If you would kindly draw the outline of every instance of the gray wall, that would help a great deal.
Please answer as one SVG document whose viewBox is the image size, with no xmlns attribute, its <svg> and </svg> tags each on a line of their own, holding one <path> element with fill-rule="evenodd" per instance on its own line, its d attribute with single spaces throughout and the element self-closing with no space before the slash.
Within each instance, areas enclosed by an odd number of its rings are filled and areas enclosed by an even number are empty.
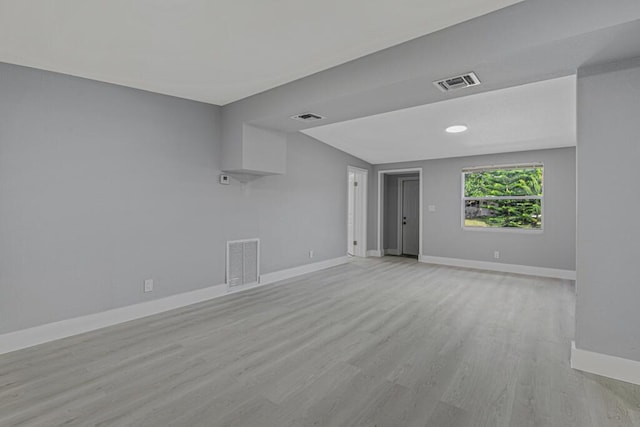
<svg viewBox="0 0 640 427">
<path fill-rule="evenodd" d="M 258 213 L 258 231 L 261 238 L 262 266 L 265 272 L 275 271 L 317 261 L 346 255 L 347 245 L 347 169 L 349 165 L 367 169 L 371 172 L 372 167 L 367 163 L 300 133 L 289 133 L 287 144 L 287 175 L 275 175 L 262 178 L 251 183 L 246 190 L 246 196 L 254 203 L 254 208 Z M 314 250 L 314 257 L 311 261 L 308 256 L 309 250 Z"/>
<path fill-rule="evenodd" d="M 633 61 L 581 71 L 578 80 L 578 213 L 576 343 L 578 348 L 640 361 L 640 311 L 637 306 L 640 299 L 640 279 L 638 273 L 638 261 L 640 254 L 640 229 L 638 222 L 640 207 L 637 185 L 639 180 L 638 165 L 640 158 L 640 84 L 640 58 Z"/>
<path fill-rule="evenodd" d="M 262 238 L 262 273 L 345 255 L 346 251 L 346 164 L 369 168 L 368 164 L 302 135 L 288 135 L 287 174 L 260 179 L 243 185 L 234 180 L 228 187 L 217 184 L 221 163 L 221 108 L 213 106 L 57 74 L 0 63 L 0 264 L 0 334 L 11 331 L 224 283 L 225 240 L 253 237 Z M 155 292 L 143 294 L 142 285 L 144 278 L 155 278 Z M 308 259 L 308 249 L 316 251 L 314 259 Z"/>
<path fill-rule="evenodd" d="M 375 170 L 421 167 L 423 171 L 423 255 L 493 262 L 570 270 L 575 270 L 575 217 L 576 209 L 575 148 L 562 148 L 557 149 L 479 156 L 379 165 Z M 466 167 L 533 162 L 544 162 L 545 169 L 544 231 L 540 233 L 507 232 L 501 231 L 475 231 L 463 230 L 461 226 L 461 170 Z M 373 182 L 370 197 L 375 200 L 369 204 L 373 215 L 372 222 L 377 223 L 377 182 Z M 370 228 L 370 248 L 374 250 L 377 233 L 375 226 Z M 427 205 L 436 205 L 436 212 L 428 212 Z M 500 251 L 500 260 L 493 259 L 494 250 Z"/>
</svg>

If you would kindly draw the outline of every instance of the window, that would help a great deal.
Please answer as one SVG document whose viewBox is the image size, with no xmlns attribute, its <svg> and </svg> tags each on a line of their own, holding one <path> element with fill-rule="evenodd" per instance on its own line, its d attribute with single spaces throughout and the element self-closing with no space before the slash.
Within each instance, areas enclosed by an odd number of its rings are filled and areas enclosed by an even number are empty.
<svg viewBox="0 0 640 427">
<path fill-rule="evenodd" d="M 543 167 L 540 163 L 526 165 L 502 166 L 464 169 L 462 173 L 462 209 L 463 227 L 467 228 L 488 229 L 510 229 L 541 230 L 543 222 Z"/>
</svg>

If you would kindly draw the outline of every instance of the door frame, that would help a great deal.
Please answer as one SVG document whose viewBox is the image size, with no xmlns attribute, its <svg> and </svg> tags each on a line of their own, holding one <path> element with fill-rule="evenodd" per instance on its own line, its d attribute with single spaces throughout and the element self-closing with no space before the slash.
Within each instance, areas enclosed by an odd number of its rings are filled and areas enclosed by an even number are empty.
<svg viewBox="0 0 640 427">
<path fill-rule="evenodd" d="M 384 181 L 384 175 L 389 174 L 418 173 L 419 187 L 419 246 L 418 259 L 421 259 L 423 252 L 422 232 L 423 230 L 423 169 L 420 167 L 416 167 L 412 168 L 392 169 L 378 171 L 377 190 L 378 190 L 377 199 L 378 203 L 377 210 L 377 249 L 374 255 L 379 257 L 384 256 L 382 245 L 383 225 L 383 207 L 384 193 L 383 189 Z"/>
<path fill-rule="evenodd" d="M 361 231 L 362 235 L 358 237 L 358 231 L 354 228 L 354 236 L 358 243 L 358 244 L 354 251 L 354 255 L 360 257 L 367 257 L 367 203 L 368 181 L 368 170 L 366 169 L 348 165 L 347 168 L 347 210 L 346 214 L 347 232 L 346 240 L 347 246 L 347 254 L 350 243 L 351 236 L 350 238 L 348 231 L 348 226 L 349 192 L 352 190 L 349 184 L 349 173 L 363 174 L 362 189 L 362 196 L 360 210 L 360 214 L 356 221 L 359 221 L 362 225 Z"/>
<path fill-rule="evenodd" d="M 404 177 L 402 178 L 398 178 L 398 207 L 397 214 L 398 218 L 397 225 L 397 248 L 399 255 L 403 255 L 403 228 L 402 226 L 403 222 L 402 218 L 404 197 L 403 188 L 404 182 L 409 181 L 419 181 L 419 177 Z"/>
</svg>

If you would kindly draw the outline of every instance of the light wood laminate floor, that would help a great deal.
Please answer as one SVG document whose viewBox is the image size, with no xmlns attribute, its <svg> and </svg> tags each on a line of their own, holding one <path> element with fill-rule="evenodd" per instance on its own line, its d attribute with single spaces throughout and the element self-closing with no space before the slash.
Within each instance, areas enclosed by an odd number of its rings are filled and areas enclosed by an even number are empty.
<svg viewBox="0 0 640 427">
<path fill-rule="evenodd" d="M 174 311 L 0 356 L 0 426 L 9 426 L 311 426 L 570 426 L 591 427 L 640 425 L 640 387 L 574 371 L 568 365 L 574 321 L 574 291 L 573 282 L 428 265 L 401 258 L 361 260 L 277 284 L 245 291 Z"/>
</svg>

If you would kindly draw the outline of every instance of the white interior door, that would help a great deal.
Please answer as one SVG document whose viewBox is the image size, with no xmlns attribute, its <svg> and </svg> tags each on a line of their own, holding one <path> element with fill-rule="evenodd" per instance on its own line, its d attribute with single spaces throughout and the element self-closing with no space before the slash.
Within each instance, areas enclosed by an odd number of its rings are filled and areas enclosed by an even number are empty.
<svg viewBox="0 0 640 427">
<path fill-rule="evenodd" d="M 354 217 L 355 205 L 355 194 L 354 187 L 355 177 L 355 173 L 349 170 L 348 175 L 348 203 L 347 226 L 348 230 L 347 243 L 347 251 L 349 255 L 355 256 L 355 247 L 354 243 L 355 239 L 355 221 Z"/>
<path fill-rule="evenodd" d="M 347 224 L 347 251 L 350 255 L 362 257 L 366 257 L 366 194 L 367 170 L 349 167 L 348 174 L 348 201 Z"/>
<path fill-rule="evenodd" d="M 419 180 L 402 180 L 402 187 L 402 254 L 408 255 L 417 256 L 419 251 Z"/>
</svg>

